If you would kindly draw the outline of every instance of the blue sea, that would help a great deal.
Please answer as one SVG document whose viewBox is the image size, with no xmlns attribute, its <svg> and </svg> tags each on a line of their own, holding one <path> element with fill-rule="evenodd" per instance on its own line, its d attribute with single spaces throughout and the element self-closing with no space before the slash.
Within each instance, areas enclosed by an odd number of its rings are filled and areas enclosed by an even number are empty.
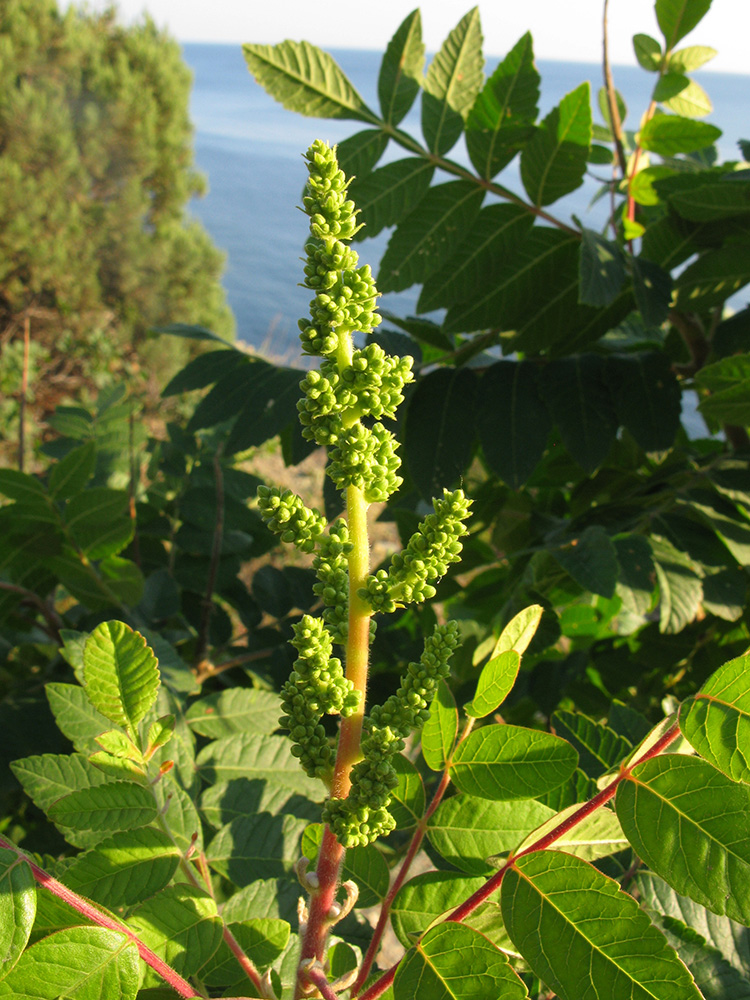
<svg viewBox="0 0 750 1000">
<path fill-rule="evenodd" d="M 240 45 L 185 44 L 184 55 L 195 76 L 190 110 L 195 128 L 196 166 L 208 177 L 209 193 L 191 206 L 228 259 L 224 283 L 236 319 L 238 340 L 292 360 L 297 352 L 297 320 L 306 314 L 310 292 L 298 286 L 301 275 L 300 255 L 307 231 L 307 218 L 297 209 L 307 174 L 301 155 L 315 138 L 337 143 L 364 126 L 357 122 L 309 119 L 285 110 L 263 91 L 247 71 Z M 740 159 L 736 140 L 750 137 L 747 76 L 705 72 L 697 76 L 714 103 L 714 113 L 707 119 L 724 130 L 719 146 L 721 159 Z M 586 79 L 596 94 L 602 81 L 600 65 L 539 61 L 538 68 L 542 78 L 541 115 Z M 381 53 L 361 51 L 337 51 L 332 54 L 370 107 L 378 109 L 376 90 Z M 650 99 L 653 76 L 635 67 L 614 67 L 615 83 L 630 109 L 625 127 L 635 129 Z M 566 221 L 573 212 L 584 220 L 598 185 L 592 180 L 550 209 Z M 370 263 L 375 273 L 390 234 L 384 233 L 356 245 L 362 262 Z M 417 289 L 382 297 L 381 306 L 404 315 L 414 312 Z M 513 164 L 499 176 L 503 185 L 523 193 Z M 419 136 L 419 101 L 401 126 Z M 454 161 L 470 164 L 461 144 L 448 154 Z M 405 155 L 398 145 L 391 144 L 381 163 Z M 600 224 L 603 205 L 597 206 L 588 215 L 589 225 Z M 609 168 L 596 168 L 604 178 Z M 494 69 L 495 62 L 488 62 L 487 73 Z"/>
</svg>

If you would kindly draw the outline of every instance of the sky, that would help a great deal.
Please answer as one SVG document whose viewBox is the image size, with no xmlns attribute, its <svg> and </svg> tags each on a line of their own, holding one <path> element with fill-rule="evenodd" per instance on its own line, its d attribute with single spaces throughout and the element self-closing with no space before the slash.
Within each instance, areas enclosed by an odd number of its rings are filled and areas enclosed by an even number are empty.
<svg viewBox="0 0 750 1000">
<path fill-rule="evenodd" d="M 383 50 L 403 18 L 418 4 L 418 0 L 192 0 L 118 0 L 121 17 L 128 24 L 146 9 L 160 27 L 166 28 L 181 42 L 267 43 L 274 44 L 287 38 L 305 40 L 324 48 L 359 48 Z M 527 29 L 532 32 L 536 58 L 598 63 L 601 58 L 602 0 L 486 0 L 479 4 L 487 55 L 504 55 Z M 720 53 L 706 68 L 721 72 L 750 73 L 747 39 L 750 0 L 716 0 L 700 25 L 679 45 L 700 44 L 715 48 Z M 652 0 L 610 0 L 610 57 L 613 64 L 635 65 L 631 37 L 639 31 L 660 38 Z M 423 35 L 428 51 L 437 51 L 446 35 L 469 9 L 471 0 L 422 0 Z M 111 0 L 88 0 L 89 9 L 100 10 L 110 5 Z"/>
</svg>

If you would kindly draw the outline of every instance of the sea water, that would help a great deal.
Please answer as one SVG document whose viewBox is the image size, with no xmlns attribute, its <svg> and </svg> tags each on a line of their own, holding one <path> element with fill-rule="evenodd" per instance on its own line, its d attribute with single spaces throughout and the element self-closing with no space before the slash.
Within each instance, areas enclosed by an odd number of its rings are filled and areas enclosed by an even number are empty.
<svg viewBox="0 0 750 1000">
<path fill-rule="evenodd" d="M 224 283 L 236 319 L 238 339 L 282 357 L 296 355 L 297 319 L 306 315 L 310 292 L 300 286 L 302 249 L 307 233 L 307 219 L 298 209 L 307 173 L 301 156 L 315 138 L 337 143 L 365 126 L 359 122 L 311 119 L 283 109 L 249 74 L 239 45 L 186 44 L 183 53 L 195 76 L 191 102 L 197 168 L 207 176 L 210 192 L 191 206 L 218 246 L 228 254 Z M 741 159 L 736 140 L 750 137 L 747 76 L 704 72 L 697 75 L 715 105 L 709 120 L 724 130 L 718 148 L 721 159 Z M 590 64 L 540 61 L 542 116 L 582 81 L 590 81 L 594 96 L 601 85 L 601 66 Z M 381 53 L 365 51 L 337 51 L 332 53 L 368 105 L 377 111 L 377 81 Z M 653 75 L 634 67 L 614 67 L 615 82 L 629 109 L 626 128 L 636 129 L 650 98 Z M 603 202 L 589 211 L 589 204 L 599 185 L 589 178 L 581 188 L 548 208 L 553 214 L 567 222 L 573 212 L 594 229 L 602 224 Z M 362 262 L 371 264 L 375 273 L 391 233 L 386 232 L 356 245 Z M 418 287 L 395 295 L 383 295 L 380 305 L 401 315 L 414 314 Z M 504 185 L 523 194 L 515 164 L 498 176 Z M 401 126 L 419 137 L 419 100 Z M 470 165 L 462 141 L 448 153 L 450 159 Z M 406 152 L 392 142 L 381 163 L 402 157 Z M 605 180 L 609 168 L 592 166 L 591 172 Z M 497 63 L 488 60 L 487 73 Z"/>
</svg>

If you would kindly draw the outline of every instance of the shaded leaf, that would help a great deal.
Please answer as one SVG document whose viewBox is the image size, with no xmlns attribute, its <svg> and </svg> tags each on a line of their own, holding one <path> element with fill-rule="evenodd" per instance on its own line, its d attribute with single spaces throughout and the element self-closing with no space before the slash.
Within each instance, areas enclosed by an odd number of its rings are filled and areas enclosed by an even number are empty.
<svg viewBox="0 0 750 1000">
<path fill-rule="evenodd" d="M 394 757 L 392 762 L 397 775 L 398 783 L 391 792 L 391 801 L 388 808 L 393 817 L 396 821 L 398 829 L 408 829 L 421 820 L 425 807 L 425 795 L 424 786 L 421 776 L 412 763 L 403 754 L 399 754 Z M 431 712 L 435 710 L 436 697 L 431 704 Z"/>
<path fill-rule="evenodd" d="M 410 396 L 405 427 L 405 457 L 411 476 L 423 497 L 429 500 L 457 481 L 469 464 L 473 442 L 469 429 L 473 422 L 474 397 L 477 379 L 475 373 L 466 368 L 453 369 L 441 368 L 420 379 L 415 390 Z"/>
<path fill-rule="evenodd" d="M 657 72 L 660 68 L 662 52 L 659 42 L 648 35 L 639 33 L 633 36 L 633 46 L 637 61 L 642 68 L 648 71 Z"/>
<path fill-rule="evenodd" d="M 365 907 L 373 906 L 382 901 L 388 892 L 390 880 L 388 866 L 379 849 L 373 843 L 365 846 L 358 846 L 348 849 L 343 861 L 342 878 L 353 880 L 359 888 L 358 905 Z M 317 861 L 323 834 L 323 824 L 318 823 L 308 826 L 303 835 L 300 850 L 314 865 Z"/>
<path fill-rule="evenodd" d="M 554 558 L 584 590 L 607 597 L 613 597 L 618 575 L 618 565 L 614 546 L 605 529 L 598 525 L 590 525 L 575 539 L 562 548 L 552 549 L 550 553 Z"/>
<path fill-rule="evenodd" d="M 252 733 L 241 733 L 212 742 L 199 753 L 196 763 L 202 778 L 209 784 L 216 784 L 239 777 L 264 780 L 270 786 L 274 785 L 298 792 L 316 801 L 321 801 L 325 794 L 324 786 L 319 782 L 309 778 L 301 770 L 297 761 L 291 754 L 289 741 L 285 737 Z"/>
<path fill-rule="evenodd" d="M 56 499 L 63 500 L 70 498 L 83 489 L 93 474 L 95 469 L 97 449 L 95 441 L 91 440 L 73 449 L 62 459 L 53 466 L 50 474 L 49 483 L 50 495 Z"/>
<path fill-rule="evenodd" d="M 86 830 L 114 831 L 134 829 L 148 824 L 156 819 L 157 811 L 156 804 L 150 790 L 140 785 L 119 781 L 76 790 L 55 801 L 48 810 L 50 819 L 63 826 Z"/>
<path fill-rule="evenodd" d="M 603 307 L 611 304 L 617 296 L 626 279 L 626 268 L 625 255 L 619 246 L 594 231 L 584 227 L 582 231 L 579 272 L 580 276 L 579 302 L 596 307 Z"/>
<path fill-rule="evenodd" d="M 372 170 L 381 157 L 388 145 L 388 136 L 379 129 L 367 129 L 356 133 L 339 143 L 336 148 L 337 158 L 340 168 L 348 178 L 363 177 Z"/>
<path fill-rule="evenodd" d="M 601 356 L 587 353 L 561 359 L 544 367 L 540 374 L 542 392 L 565 445 L 573 459 L 587 472 L 593 472 L 604 460 L 615 438 L 618 423 L 606 377 L 606 360 Z"/>
<path fill-rule="evenodd" d="M 534 204 L 538 206 L 548 205 L 579 187 L 583 181 L 591 138 L 592 125 L 589 83 L 584 83 L 567 95 L 546 117 L 522 152 L 520 169 L 523 186 Z"/>
<path fill-rule="evenodd" d="M 437 185 L 429 189 L 417 206 L 400 224 L 391 238 L 381 262 L 377 280 L 378 289 L 383 293 L 403 290 L 423 281 L 439 268 L 457 248 L 479 211 L 485 192 L 471 181 L 458 180 Z"/>
<path fill-rule="evenodd" d="M 299 839 L 309 821 L 293 816 L 272 816 L 268 813 L 259 813 L 252 816 L 239 818 L 222 827 L 207 847 L 206 856 L 211 867 L 238 886 L 247 885 L 256 879 L 283 876 L 292 870 L 293 863 L 299 855 Z"/>
<path fill-rule="evenodd" d="M 396 225 L 406 216 L 413 211 L 429 189 L 435 166 L 420 157 L 406 157 L 386 165 L 366 175 L 360 180 L 354 180 L 348 190 L 360 213 L 359 219 L 365 226 L 357 235 L 360 240 L 374 236 L 384 228 Z"/>
<path fill-rule="evenodd" d="M 479 384 L 476 415 L 479 438 L 486 461 L 492 470 L 512 488 L 517 489 L 528 479 L 542 458 L 552 427 L 552 419 L 540 391 L 536 366 L 531 362 L 500 361 L 494 364 L 485 372 Z"/>
<path fill-rule="evenodd" d="M 702 596 L 702 585 L 693 562 L 687 554 L 678 550 L 664 539 L 653 534 L 649 540 L 651 547 L 659 590 L 660 606 L 659 628 L 662 633 L 673 634 L 678 632 L 694 619 L 699 609 Z"/>
<path fill-rule="evenodd" d="M 401 887 L 394 900 L 391 913 L 393 929 L 401 944 L 407 948 L 412 946 L 416 937 L 424 932 L 440 916 L 454 909 L 483 885 L 485 879 L 481 877 L 468 877 L 458 873 L 432 871 L 415 876 Z"/>
<path fill-rule="evenodd" d="M 681 405 L 681 390 L 667 357 L 663 352 L 650 351 L 610 356 L 607 361 L 606 378 L 610 388 L 617 418 L 630 433 L 641 448 L 648 452 L 669 450 L 673 444 L 680 425 Z"/>
</svg>

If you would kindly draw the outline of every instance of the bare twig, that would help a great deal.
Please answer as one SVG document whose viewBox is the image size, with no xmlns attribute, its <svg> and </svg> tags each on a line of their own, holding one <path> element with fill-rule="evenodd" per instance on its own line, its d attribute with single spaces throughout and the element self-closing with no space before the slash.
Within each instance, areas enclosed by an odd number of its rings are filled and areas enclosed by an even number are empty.
<svg viewBox="0 0 750 1000">
<path fill-rule="evenodd" d="M 622 124 L 617 103 L 616 92 L 609 59 L 608 40 L 608 14 L 609 0 L 604 0 L 603 17 L 603 72 L 611 125 L 619 168 L 622 178 L 626 175 L 627 164 L 623 142 Z"/>
<path fill-rule="evenodd" d="M 222 450 L 220 446 L 215 453 L 213 462 L 216 487 L 216 518 L 206 588 L 202 603 L 202 614 L 195 652 L 194 663 L 196 667 L 204 660 L 205 652 L 208 645 L 208 633 L 213 607 L 213 595 L 215 587 L 223 539 L 224 525 L 224 490 L 223 471 L 221 463 Z"/>
<path fill-rule="evenodd" d="M 23 473 L 25 462 L 25 423 L 28 387 L 29 354 L 30 344 L 30 319 L 27 314 L 24 318 L 22 375 L 19 405 L 18 461 L 18 469 Z"/>
</svg>

